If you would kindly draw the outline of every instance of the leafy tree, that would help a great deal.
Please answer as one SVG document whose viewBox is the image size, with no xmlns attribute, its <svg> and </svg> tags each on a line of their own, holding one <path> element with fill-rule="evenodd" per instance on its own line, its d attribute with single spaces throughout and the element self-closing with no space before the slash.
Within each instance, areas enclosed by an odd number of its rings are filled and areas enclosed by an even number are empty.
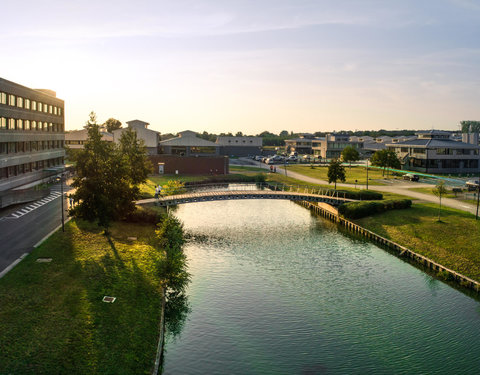
<svg viewBox="0 0 480 375">
<path fill-rule="evenodd" d="M 237 137 L 242 137 L 243 135 L 244 134 L 240 131 L 239 131 L 234 135 Z"/>
<path fill-rule="evenodd" d="M 109 133 L 113 132 L 113 131 L 121 128 L 122 127 L 122 123 L 118 120 L 113 118 L 109 118 L 104 124 L 104 125 Z"/>
<path fill-rule="evenodd" d="M 71 214 L 77 217 L 96 222 L 108 232 L 110 221 L 122 218 L 132 213 L 135 209 L 135 201 L 139 196 L 138 184 L 145 180 L 146 176 L 143 168 L 146 164 L 146 158 L 145 151 L 141 151 L 139 141 L 134 145 L 129 145 L 128 141 L 134 142 L 129 132 L 119 146 L 111 142 L 103 141 L 100 132 L 100 127 L 96 122 L 96 115 L 92 112 L 86 126 L 88 130 L 88 139 L 82 151 L 77 158 L 76 170 L 77 174 L 72 185 L 76 190 L 72 197 L 79 203 L 70 210 Z"/>
<path fill-rule="evenodd" d="M 480 121 L 462 121 L 461 120 L 460 125 L 461 123 L 462 133 L 480 133 Z"/>
<path fill-rule="evenodd" d="M 372 156 L 371 160 L 371 164 L 375 166 L 383 167 L 383 172 L 382 174 L 384 177 L 386 168 L 392 168 L 397 169 L 401 167 L 401 163 L 396 154 L 393 150 L 384 149 L 375 152 Z"/>
<path fill-rule="evenodd" d="M 345 169 L 342 165 L 340 160 L 336 159 L 333 159 L 330 163 L 328 169 L 327 175 L 328 177 L 328 182 L 330 183 L 334 182 L 335 184 L 335 191 L 336 189 L 336 185 L 338 180 L 342 181 L 340 182 L 345 182 L 346 178 L 346 174 Z"/>
<path fill-rule="evenodd" d="M 348 162 L 350 163 L 350 167 L 351 169 L 351 162 L 359 160 L 359 153 L 357 149 L 352 146 L 348 146 L 346 147 L 345 147 L 341 154 L 343 161 Z"/>
<path fill-rule="evenodd" d="M 136 131 L 129 128 L 123 131 L 119 143 L 119 149 L 127 164 L 130 181 L 132 185 L 136 186 L 145 182 L 149 173 L 152 173 L 153 167 L 150 161 L 148 160 L 145 146 L 143 140 L 138 139 Z"/>
<path fill-rule="evenodd" d="M 284 130 L 280 132 L 279 135 L 281 137 L 289 137 L 289 132 L 285 130 Z"/>
<path fill-rule="evenodd" d="M 441 221 L 440 217 L 441 211 L 441 202 L 442 196 L 444 196 L 447 192 L 447 190 L 444 185 L 445 182 L 443 180 L 438 183 L 437 183 L 436 187 L 432 189 L 432 191 L 438 198 L 439 196 L 439 208 L 438 219 L 439 223 Z"/>
</svg>

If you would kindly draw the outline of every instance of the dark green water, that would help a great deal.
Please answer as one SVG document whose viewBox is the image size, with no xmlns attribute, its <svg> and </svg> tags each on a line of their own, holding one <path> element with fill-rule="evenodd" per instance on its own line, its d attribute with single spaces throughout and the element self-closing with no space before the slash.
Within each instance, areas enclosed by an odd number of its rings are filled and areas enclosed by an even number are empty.
<svg viewBox="0 0 480 375">
<path fill-rule="evenodd" d="M 306 209 L 287 201 L 246 200 L 189 204 L 180 206 L 175 214 L 183 221 L 186 231 L 193 237 L 186 247 L 192 280 L 188 291 L 190 310 L 180 335 L 167 335 L 164 367 L 164 374 L 480 374 L 480 303 L 427 275 L 372 244 L 344 236 L 330 223 L 314 216 Z"/>
</svg>

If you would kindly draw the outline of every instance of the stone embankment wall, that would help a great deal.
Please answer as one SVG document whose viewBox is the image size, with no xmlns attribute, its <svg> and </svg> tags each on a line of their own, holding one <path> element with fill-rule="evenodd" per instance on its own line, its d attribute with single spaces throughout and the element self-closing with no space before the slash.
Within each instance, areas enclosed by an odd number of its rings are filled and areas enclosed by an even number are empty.
<svg viewBox="0 0 480 375">
<path fill-rule="evenodd" d="M 449 275 L 450 279 L 455 281 L 462 286 L 480 292 L 480 283 L 446 267 L 434 261 L 407 248 L 381 236 L 350 221 L 339 216 L 337 211 L 334 207 L 321 203 L 317 204 L 303 201 L 298 203 L 299 204 L 332 221 L 342 226 L 355 233 L 365 237 L 379 244 L 387 247 L 395 252 L 399 257 L 406 257 L 417 263 L 437 272 L 442 272 L 446 275 Z"/>
</svg>

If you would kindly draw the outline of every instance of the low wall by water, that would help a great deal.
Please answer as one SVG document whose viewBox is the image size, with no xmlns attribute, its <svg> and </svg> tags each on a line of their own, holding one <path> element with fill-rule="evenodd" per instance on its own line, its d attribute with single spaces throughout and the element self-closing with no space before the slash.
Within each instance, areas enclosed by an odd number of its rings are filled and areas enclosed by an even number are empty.
<svg viewBox="0 0 480 375">
<path fill-rule="evenodd" d="M 406 257 L 417 263 L 437 272 L 444 272 L 452 278 L 456 282 L 462 286 L 480 292 L 480 283 L 446 267 L 397 243 L 383 237 L 359 225 L 339 216 L 337 211 L 332 207 L 326 207 L 326 204 L 318 204 L 302 201 L 297 203 L 336 223 L 357 234 L 364 236 L 374 242 L 387 247 L 395 252 L 399 257 Z"/>
</svg>

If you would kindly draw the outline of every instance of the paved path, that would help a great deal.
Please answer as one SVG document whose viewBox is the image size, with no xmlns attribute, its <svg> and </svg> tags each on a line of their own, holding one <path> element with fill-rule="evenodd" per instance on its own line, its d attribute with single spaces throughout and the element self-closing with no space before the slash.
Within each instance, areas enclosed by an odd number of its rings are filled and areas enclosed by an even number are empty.
<svg viewBox="0 0 480 375">
<path fill-rule="evenodd" d="M 402 180 L 389 180 L 392 181 L 392 185 L 383 186 L 381 185 L 370 185 L 368 189 L 383 192 L 388 192 L 403 195 L 418 200 L 430 202 L 437 204 L 439 200 L 436 196 L 418 192 L 411 190 L 411 188 L 417 188 L 424 187 L 433 188 L 432 184 L 426 184 L 410 182 Z M 475 215 L 476 211 L 476 205 L 474 205 L 450 198 L 442 198 L 442 205 L 471 213 Z M 300 174 L 287 169 L 287 176 L 303 181 L 314 184 L 329 185 L 328 181 L 318 179 Z M 250 160 L 246 160 L 247 165 L 254 165 L 269 170 L 270 167 L 266 164 Z M 282 165 L 276 165 L 277 173 L 285 173 L 284 169 Z M 337 183 L 337 187 L 347 187 L 351 188 L 354 187 L 350 184 Z M 365 189 L 366 185 L 357 185 L 357 189 Z"/>
</svg>

